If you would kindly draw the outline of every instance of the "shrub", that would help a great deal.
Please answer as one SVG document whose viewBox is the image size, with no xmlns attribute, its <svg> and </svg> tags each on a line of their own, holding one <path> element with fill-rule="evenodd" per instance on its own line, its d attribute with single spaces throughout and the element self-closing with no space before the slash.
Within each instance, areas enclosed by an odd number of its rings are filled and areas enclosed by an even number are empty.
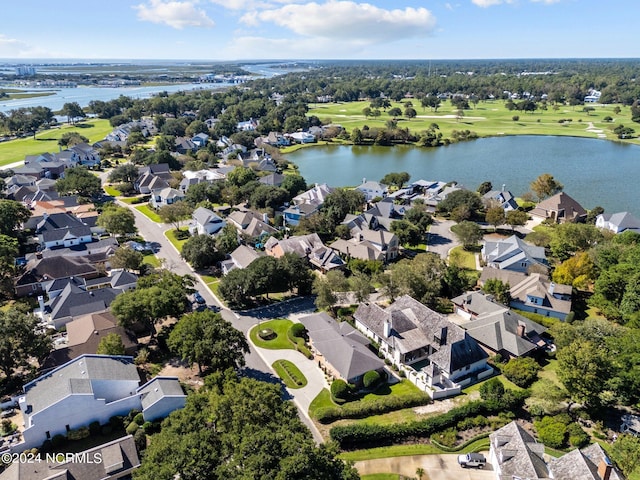
<svg viewBox="0 0 640 480">
<path fill-rule="evenodd" d="M 425 393 L 421 393 L 399 396 L 386 396 L 378 398 L 372 402 L 358 402 L 348 403 L 340 407 L 332 407 L 321 409 L 315 412 L 315 419 L 322 423 L 330 423 L 336 420 L 346 418 L 365 418 L 372 415 L 382 414 L 387 412 L 426 404 L 430 402 L 430 397 Z"/>
<path fill-rule="evenodd" d="M 113 431 L 113 427 L 109 424 L 108 424 L 101 427 L 101 434 L 107 436 L 105 435 L 110 435 Z"/>
<path fill-rule="evenodd" d="M 518 120 L 519 122 L 519 117 L 518 115 L 514 115 L 512 118 L 512 120 L 517 122 Z"/>
<path fill-rule="evenodd" d="M 67 439 L 64 435 L 60 434 L 59 434 L 52 436 L 51 443 L 53 449 L 57 449 L 61 447 L 66 443 Z"/>
<path fill-rule="evenodd" d="M 341 400 L 346 400 L 350 392 L 349 385 L 344 380 L 340 379 L 335 379 L 331 385 L 330 389 L 332 397 Z"/>
<path fill-rule="evenodd" d="M 101 429 L 100 423 L 98 421 L 94 421 L 89 424 L 89 430 L 91 435 L 97 435 L 100 433 Z"/>
<path fill-rule="evenodd" d="M 139 428 L 139 425 L 135 422 L 133 421 L 127 426 L 126 431 L 126 433 L 130 435 L 134 435 Z"/>
<path fill-rule="evenodd" d="M 567 425 L 555 417 L 551 417 L 547 416 L 542 418 L 543 419 L 534 422 L 534 425 L 537 431 L 540 442 L 545 444 L 547 446 L 558 449 L 564 447 L 565 445 L 567 434 Z"/>
<path fill-rule="evenodd" d="M 141 452 L 145 450 L 147 446 L 147 437 L 145 433 L 142 429 L 139 429 L 134 432 L 133 439 L 135 444 L 138 451 L 139 452 Z"/>
<path fill-rule="evenodd" d="M 541 367 L 533 358 L 526 357 L 510 359 L 502 369 L 502 371 L 505 377 L 520 387 L 525 388 L 527 387 L 537 379 L 537 374 Z"/>
<path fill-rule="evenodd" d="M 492 378 L 481 385 L 479 390 L 481 399 L 487 401 L 495 401 L 500 399 L 504 395 L 505 391 L 504 385 L 502 383 L 498 378 Z"/>
<path fill-rule="evenodd" d="M 133 420 L 133 421 L 139 425 L 143 425 L 145 422 L 144 417 L 142 413 L 137 413 L 139 414 L 136 414 Z"/>
<path fill-rule="evenodd" d="M 142 426 L 142 430 L 143 430 L 145 434 L 150 434 L 154 432 L 154 426 L 152 422 L 146 421 Z"/>
<path fill-rule="evenodd" d="M 68 440 L 80 440 L 86 438 L 90 436 L 90 432 L 88 427 L 81 427 L 80 429 L 74 430 L 69 431 L 67 435 Z"/>
<path fill-rule="evenodd" d="M 571 446 L 579 448 L 583 448 L 587 446 L 590 442 L 590 438 L 588 434 L 581 428 L 579 424 L 573 422 L 567 427 L 567 431 L 569 436 L 569 442 Z"/>
<path fill-rule="evenodd" d="M 305 333 L 306 329 L 302 323 L 294 323 L 289 329 L 289 331 L 292 337 L 297 338 L 305 338 Z"/>
<path fill-rule="evenodd" d="M 380 375 L 377 371 L 373 370 L 365 373 L 363 379 L 363 384 L 365 388 L 372 388 L 376 386 L 380 381 L 381 379 Z"/>
<path fill-rule="evenodd" d="M 122 429 L 124 425 L 124 421 L 122 416 L 114 416 L 109 418 L 109 425 L 115 430 Z"/>
<path fill-rule="evenodd" d="M 52 444 L 51 440 L 47 439 L 48 440 L 45 440 L 40 448 L 40 451 L 44 453 L 46 453 L 51 452 L 53 447 Z"/>
<path fill-rule="evenodd" d="M 455 447 L 458 437 L 458 432 L 454 428 L 450 428 L 438 433 L 436 433 L 431 435 L 431 439 L 437 443 L 445 446 L 446 447 Z"/>
</svg>

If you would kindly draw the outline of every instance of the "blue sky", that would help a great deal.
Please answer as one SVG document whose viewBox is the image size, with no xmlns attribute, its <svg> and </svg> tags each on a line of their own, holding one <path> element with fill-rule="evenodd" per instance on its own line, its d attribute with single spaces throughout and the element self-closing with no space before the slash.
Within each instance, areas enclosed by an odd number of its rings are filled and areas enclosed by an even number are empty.
<svg viewBox="0 0 640 480">
<path fill-rule="evenodd" d="M 462 59 L 495 58 L 639 57 L 637 23 L 640 16 L 640 2 L 636 0 L 422 0 L 350 0 L 89 0 L 32 0 L 28 2 L 5 2 L 0 12 L 0 58 L 168 59 L 218 60 L 267 59 Z"/>
</svg>

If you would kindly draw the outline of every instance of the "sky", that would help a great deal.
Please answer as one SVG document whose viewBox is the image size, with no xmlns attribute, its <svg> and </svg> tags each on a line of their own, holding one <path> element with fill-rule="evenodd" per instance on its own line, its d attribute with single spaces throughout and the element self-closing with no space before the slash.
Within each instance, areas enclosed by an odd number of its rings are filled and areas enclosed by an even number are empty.
<svg viewBox="0 0 640 480">
<path fill-rule="evenodd" d="M 31 0 L 25 3 L 8 0 L 0 11 L 0 59 L 165 59 L 188 60 L 335 59 L 474 59 L 531 58 L 639 58 L 637 21 L 640 16 L 640 0 L 367 0 L 106 0 Z"/>
</svg>

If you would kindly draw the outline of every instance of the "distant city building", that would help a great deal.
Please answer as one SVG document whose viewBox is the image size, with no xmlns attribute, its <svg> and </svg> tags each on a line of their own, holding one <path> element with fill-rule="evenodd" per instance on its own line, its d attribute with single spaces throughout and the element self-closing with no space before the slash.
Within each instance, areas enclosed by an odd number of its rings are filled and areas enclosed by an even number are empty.
<svg viewBox="0 0 640 480">
<path fill-rule="evenodd" d="M 36 69 L 34 66 L 26 65 L 20 65 L 22 66 L 17 66 L 15 69 L 15 74 L 19 76 L 32 76 L 36 75 Z"/>
</svg>

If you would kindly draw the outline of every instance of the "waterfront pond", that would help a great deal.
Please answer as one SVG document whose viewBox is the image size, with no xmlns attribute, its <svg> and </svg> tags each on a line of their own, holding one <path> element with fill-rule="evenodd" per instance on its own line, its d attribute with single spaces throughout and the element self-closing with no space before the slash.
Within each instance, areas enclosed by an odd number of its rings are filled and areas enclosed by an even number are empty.
<svg viewBox="0 0 640 480">
<path fill-rule="evenodd" d="M 333 145 L 309 147 L 287 154 L 286 158 L 298 165 L 300 173 L 309 183 L 326 183 L 332 186 L 356 186 L 364 180 L 380 180 L 386 173 L 405 171 L 411 174 L 411 179 L 455 181 L 474 191 L 484 181 L 490 181 L 497 190 L 503 185 L 517 197 L 528 191 L 530 182 L 543 173 L 550 173 L 565 186 L 565 191 L 588 209 L 600 205 L 608 212 L 629 211 L 640 218 L 640 201 L 637 189 L 640 185 L 640 146 L 594 139 L 548 136 L 506 136 L 486 138 L 454 144 L 446 147 L 424 148 L 409 146 L 382 147 L 378 146 L 349 146 Z"/>
</svg>

